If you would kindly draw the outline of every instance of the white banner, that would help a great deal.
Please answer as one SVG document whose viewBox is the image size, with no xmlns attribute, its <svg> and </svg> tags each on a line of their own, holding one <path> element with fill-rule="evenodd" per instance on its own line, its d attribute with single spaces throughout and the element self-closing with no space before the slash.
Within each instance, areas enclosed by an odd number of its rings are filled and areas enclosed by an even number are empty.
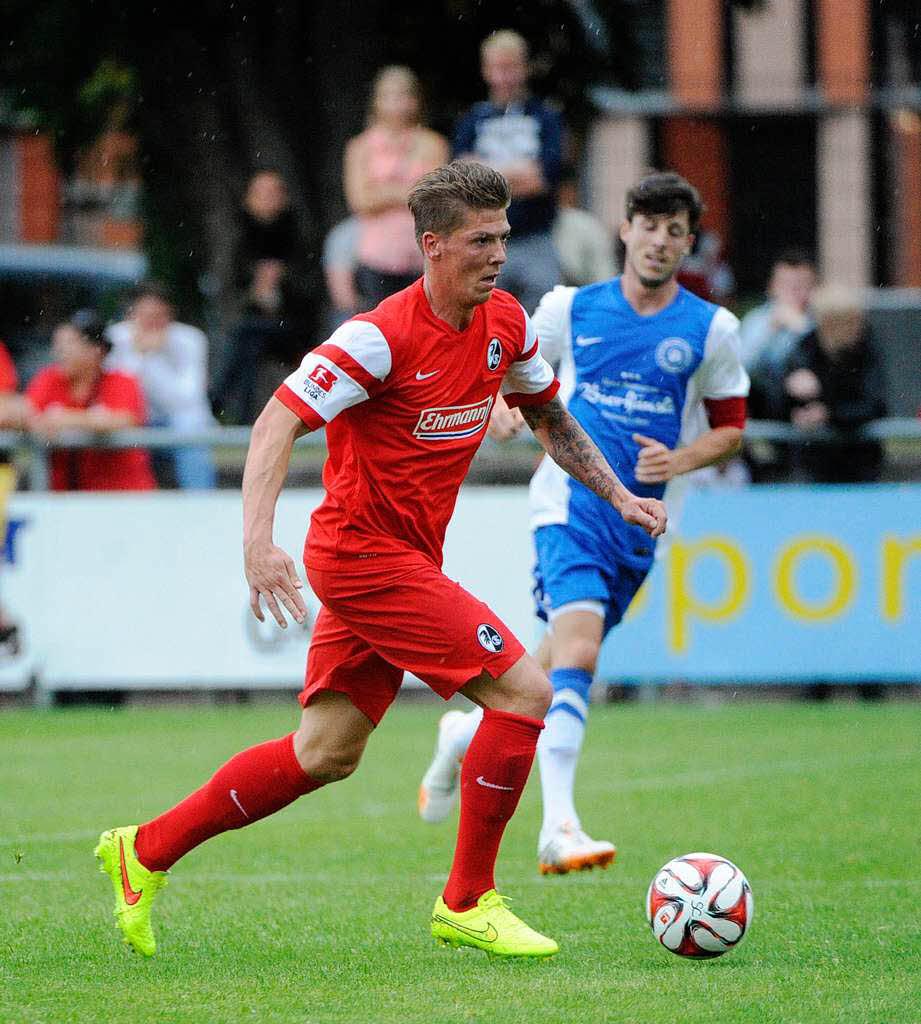
<svg viewBox="0 0 921 1024">
<path fill-rule="evenodd" d="M 12 561 L 0 579 L 0 593 L 10 616 L 20 625 L 24 653 L 0 665 L 0 688 L 23 689 L 34 672 L 47 689 L 300 688 L 303 678 L 310 627 L 320 605 L 305 583 L 305 598 L 311 613 L 308 623 L 282 630 L 271 619 L 260 625 L 251 614 L 242 569 L 240 495 L 235 492 L 161 494 L 19 494 L 9 499 L 7 545 Z M 464 490 L 446 541 L 445 571 L 496 609 L 527 646 L 532 634 L 527 581 L 531 559 L 524 488 Z M 277 509 L 275 541 L 292 555 L 303 576 L 302 551 L 309 514 L 323 496 L 320 490 L 283 492 Z"/>
</svg>

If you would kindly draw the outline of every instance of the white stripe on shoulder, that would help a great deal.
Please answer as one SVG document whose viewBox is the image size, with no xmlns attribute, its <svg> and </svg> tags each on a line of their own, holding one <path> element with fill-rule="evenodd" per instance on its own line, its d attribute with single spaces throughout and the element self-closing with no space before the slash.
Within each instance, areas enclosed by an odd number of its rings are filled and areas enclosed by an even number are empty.
<svg viewBox="0 0 921 1024">
<path fill-rule="evenodd" d="M 302 401 L 308 405 L 327 422 L 346 409 L 367 400 L 369 396 L 364 387 L 328 358 L 314 350 L 306 354 L 299 367 L 285 379 L 284 384 Z"/>
<path fill-rule="evenodd" d="M 570 317 L 573 300 L 577 289 L 570 286 L 557 285 L 542 298 L 532 319 L 540 342 L 541 352 L 551 365 L 558 365 L 570 341 L 571 335 Z"/>
<path fill-rule="evenodd" d="M 718 398 L 744 396 L 749 392 L 749 378 L 742 365 L 741 356 L 740 323 L 735 315 L 723 307 L 719 307 L 713 317 L 706 337 L 703 360 L 693 376 L 699 397 Z"/>
<path fill-rule="evenodd" d="M 335 345 L 343 349 L 371 375 L 382 381 L 390 374 L 392 367 L 392 355 L 389 343 L 383 333 L 377 325 L 364 320 L 350 320 L 338 327 L 329 338 L 327 343 Z"/>
</svg>

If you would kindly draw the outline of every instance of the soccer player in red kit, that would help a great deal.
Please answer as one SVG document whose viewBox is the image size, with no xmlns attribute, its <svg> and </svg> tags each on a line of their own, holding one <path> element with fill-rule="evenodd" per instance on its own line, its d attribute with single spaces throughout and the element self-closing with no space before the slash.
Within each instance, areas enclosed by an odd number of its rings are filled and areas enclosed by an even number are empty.
<svg viewBox="0 0 921 1024">
<path fill-rule="evenodd" d="M 657 500 L 637 498 L 624 488 L 592 442 L 555 397 L 559 382 L 541 355 L 529 319 L 513 297 L 495 288 L 508 236 L 508 186 L 501 174 L 480 164 L 458 162 L 420 178 L 408 198 L 424 260 L 424 278 L 337 329 L 280 387 L 254 426 L 243 482 L 245 568 L 253 613 L 262 620 L 261 600 L 283 628 L 285 611 L 301 622 L 306 612 L 294 563 L 272 540 L 274 512 L 296 437 L 325 425 L 329 455 L 324 471 L 325 499 L 312 516 L 304 553 L 307 578 L 322 603 L 309 648 L 300 727 L 291 735 L 250 748 L 231 759 L 203 786 L 175 807 L 145 824 L 107 830 L 95 851 L 114 885 L 117 921 L 129 946 L 149 956 L 155 951 L 150 906 L 169 869 L 186 852 L 216 834 L 252 823 L 327 783 L 345 778 L 357 767 L 368 738 L 398 691 L 404 670 L 413 672 L 445 699 L 459 691 L 484 708 L 483 720 L 464 760 L 459 830 L 452 870 L 430 918 L 432 935 L 445 945 L 478 947 L 498 956 L 549 957 L 558 946 L 513 915 L 495 889 L 493 873 L 499 844 L 525 784 L 552 692 L 545 674 L 494 611 L 441 573 L 443 537 L 462 481 L 483 436 L 499 388 L 510 406 L 519 408 L 543 446 L 568 472 L 611 502 L 625 519 L 658 536 L 665 528 L 665 510 Z"/>
</svg>

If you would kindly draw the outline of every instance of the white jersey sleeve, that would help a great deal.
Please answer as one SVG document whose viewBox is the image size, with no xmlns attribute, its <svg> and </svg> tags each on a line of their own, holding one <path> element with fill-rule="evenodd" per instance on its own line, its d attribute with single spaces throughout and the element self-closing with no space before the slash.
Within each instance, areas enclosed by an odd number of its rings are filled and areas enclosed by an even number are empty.
<svg viewBox="0 0 921 1024">
<path fill-rule="evenodd" d="M 298 369 L 288 376 L 276 392 L 276 396 L 306 423 L 315 428 L 327 423 L 344 410 L 366 400 L 379 391 L 392 369 L 392 353 L 386 338 L 377 326 L 366 321 L 352 320 L 340 326 L 327 341 L 306 354 Z"/>
<path fill-rule="evenodd" d="M 573 299 L 577 288 L 559 285 L 544 295 L 539 304 L 532 321 L 538 337 L 542 355 L 554 367 L 558 367 L 565 353 L 571 346 L 571 311 Z"/>
<path fill-rule="evenodd" d="M 501 393 L 510 407 L 522 405 L 541 404 L 550 400 L 556 393 L 559 387 L 552 367 L 542 354 L 533 322 L 522 309 L 525 328 L 525 338 L 522 353 L 509 367 L 501 385 Z"/>
<path fill-rule="evenodd" d="M 695 373 L 697 390 L 701 398 L 717 399 L 748 396 L 750 382 L 741 360 L 740 324 L 738 318 L 727 309 L 720 307 L 714 316 L 705 343 L 704 358 Z"/>
</svg>

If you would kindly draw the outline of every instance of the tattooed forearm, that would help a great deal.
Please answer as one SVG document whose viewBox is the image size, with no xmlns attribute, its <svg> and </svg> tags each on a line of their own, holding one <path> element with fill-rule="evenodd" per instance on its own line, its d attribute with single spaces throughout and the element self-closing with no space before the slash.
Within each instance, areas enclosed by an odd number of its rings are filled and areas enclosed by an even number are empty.
<svg viewBox="0 0 921 1024">
<path fill-rule="evenodd" d="M 557 397 L 549 402 L 538 406 L 521 406 L 521 412 L 525 421 L 551 457 L 572 477 L 582 483 L 605 500 L 617 503 L 616 499 L 625 489 L 595 444 L 578 423 L 569 413 Z"/>
</svg>

